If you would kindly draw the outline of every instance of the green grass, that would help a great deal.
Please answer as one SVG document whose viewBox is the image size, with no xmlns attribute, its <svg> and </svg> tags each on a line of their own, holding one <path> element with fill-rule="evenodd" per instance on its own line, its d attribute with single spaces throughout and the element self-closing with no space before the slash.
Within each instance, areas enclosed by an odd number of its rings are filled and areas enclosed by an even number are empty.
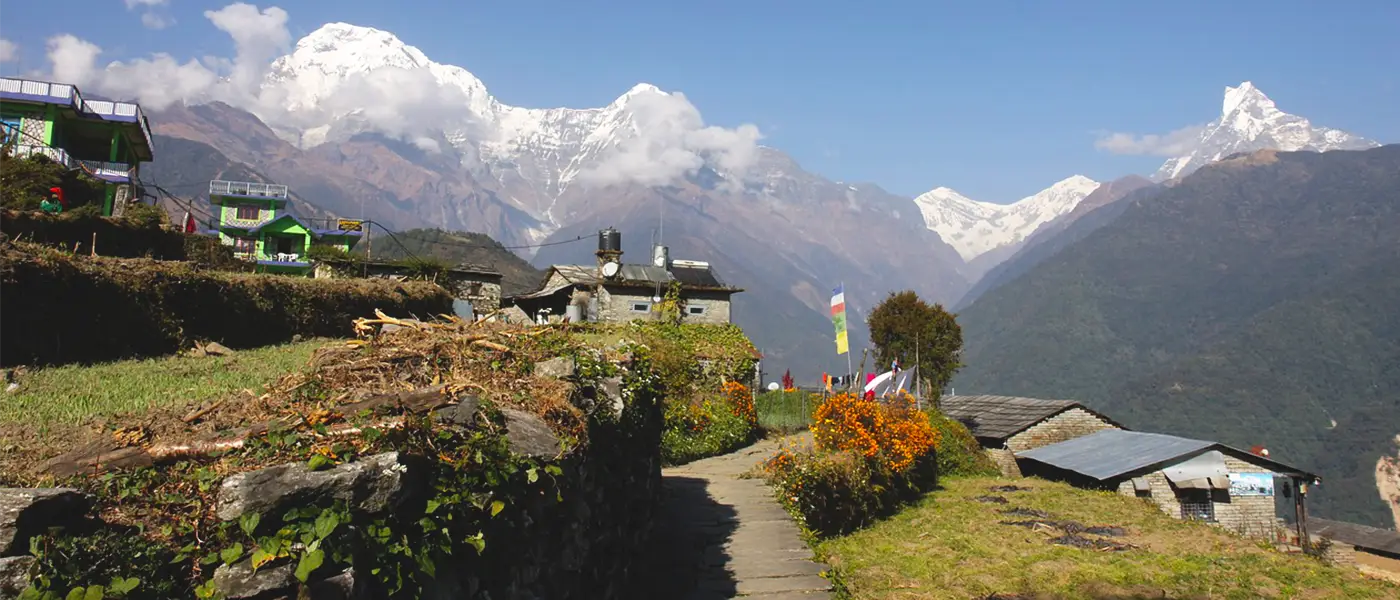
<svg viewBox="0 0 1400 600">
<path fill-rule="evenodd" d="M 760 427 L 767 431 L 783 434 L 806 430 L 811 421 L 811 413 L 821 400 L 811 398 L 808 392 L 763 392 L 755 396 L 755 407 Z"/>
<path fill-rule="evenodd" d="M 944 480 L 945 487 L 888 520 L 856 533 L 819 542 L 817 550 L 838 572 L 838 578 L 853 598 L 884 599 L 979 599 L 994 593 L 1020 595 L 1024 598 L 1320 598 L 1400 598 L 1400 586 L 1363 578 L 1356 569 L 1331 567 L 1304 555 L 1285 555 L 1260 542 L 1236 536 L 1207 525 L 1177 521 L 1146 502 L 1106 492 L 1091 492 L 1037 479 L 964 478 Z M 1047 511 L 1056 519 L 1125 527 L 1128 535 L 1110 539 L 1139 546 L 1123 552 L 1105 552 L 1053 545 L 1046 541 L 1057 535 L 998 523 L 1029 518 L 999 514 L 1011 506 Z M 1031 492 L 989 492 L 988 487 L 1012 483 L 1033 488 Z M 975 496 L 997 494 L 1011 501 L 1005 505 L 976 502 Z"/>
<path fill-rule="evenodd" d="M 197 402 L 249 388 L 260 394 L 262 387 L 306 363 L 314 350 L 329 343 L 325 338 L 239 351 L 227 357 L 174 357 L 121 361 L 85 366 L 65 366 L 35 370 L 19 378 L 20 388 L 14 393 L 0 394 L 0 424 L 22 424 L 41 429 L 51 425 L 76 425 L 91 418 L 143 412 L 156 408 Z"/>
</svg>

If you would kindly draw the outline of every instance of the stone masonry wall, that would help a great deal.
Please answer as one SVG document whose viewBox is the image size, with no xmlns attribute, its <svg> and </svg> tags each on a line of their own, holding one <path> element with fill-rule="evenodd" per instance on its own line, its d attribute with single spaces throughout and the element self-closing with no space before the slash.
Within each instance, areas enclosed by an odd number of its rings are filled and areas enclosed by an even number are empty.
<svg viewBox="0 0 1400 600">
<path fill-rule="evenodd" d="M 1021 452 L 1081 437 L 1105 429 L 1116 429 L 1117 427 L 1081 408 L 1073 408 L 1045 420 L 1008 439 L 1006 445 L 1013 452 Z"/>
<path fill-rule="evenodd" d="M 1254 537 L 1269 538 L 1274 537 L 1278 528 L 1277 521 L 1277 513 L 1274 496 L 1244 496 L 1232 497 L 1227 494 L 1217 494 L 1215 505 L 1216 518 L 1222 527 L 1228 530 Z M 1230 473 L 1248 472 L 1270 472 L 1264 468 L 1226 454 L 1225 463 Z"/>
<path fill-rule="evenodd" d="M 723 324 L 731 322 L 731 303 L 728 294 L 717 292 L 696 292 L 686 292 L 687 311 L 683 319 L 686 322 L 694 323 Z M 689 306 L 704 306 L 704 313 L 700 315 L 690 314 Z"/>
<path fill-rule="evenodd" d="M 538 473 L 539 481 L 550 481 L 559 492 L 511 499 L 510 508 L 484 522 L 484 549 L 454 553 L 436 571 L 419 598 L 623 599 L 649 541 L 661 480 L 661 403 L 650 387 L 615 377 L 578 382 L 573 403 L 588 415 L 587 440 L 595 441 L 563 452 L 565 442 L 537 415 L 504 408 L 506 438 L 512 453 L 560 469 L 552 474 Z M 242 526 L 245 514 L 260 514 L 264 526 L 289 510 L 347 501 L 352 511 L 370 517 L 406 518 L 413 527 L 440 481 L 432 457 L 390 452 L 362 457 L 321 471 L 300 461 L 232 475 L 219 483 L 215 511 L 219 519 Z M 0 489 L 0 581 L 0 599 L 27 586 L 35 561 L 26 554 L 29 538 L 81 522 L 93 507 L 92 497 L 74 490 Z M 254 569 L 249 558 L 215 568 L 211 579 L 220 596 L 229 599 L 343 600 L 391 597 L 371 576 L 355 569 L 372 561 L 317 571 L 304 583 L 296 581 L 293 562 L 275 561 Z M 481 413 L 475 397 L 468 396 L 434 414 L 446 427 L 480 427 Z M 537 364 L 534 372 L 573 381 L 576 367 L 572 359 L 559 358 Z"/>
<path fill-rule="evenodd" d="M 999 468 L 1003 476 L 1010 477 L 1021 477 L 1022 475 L 1013 452 L 1005 448 L 987 448 L 985 452 Z"/>
<path fill-rule="evenodd" d="M 1253 537 L 1272 539 L 1276 536 L 1278 529 L 1274 496 L 1243 496 L 1233 497 L 1223 491 L 1215 491 L 1212 495 L 1215 517 L 1215 524 L 1230 531 Z M 1140 476 L 1148 482 L 1151 489 L 1150 499 L 1166 513 L 1174 518 L 1181 518 L 1181 503 L 1174 489 L 1163 472 L 1158 471 Z M 1268 470 L 1226 454 L 1225 463 L 1229 472 L 1264 472 Z M 1131 497 L 1138 496 L 1130 478 L 1119 483 L 1118 493 Z"/>
</svg>

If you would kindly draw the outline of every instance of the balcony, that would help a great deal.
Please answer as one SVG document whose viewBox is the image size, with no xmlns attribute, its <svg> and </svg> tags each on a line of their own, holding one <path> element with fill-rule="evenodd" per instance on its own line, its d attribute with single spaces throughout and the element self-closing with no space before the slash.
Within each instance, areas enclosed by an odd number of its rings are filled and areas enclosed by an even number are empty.
<svg viewBox="0 0 1400 600">
<path fill-rule="evenodd" d="M 42 145 L 24 144 L 16 144 L 11 147 L 12 156 L 16 158 L 23 158 L 37 155 L 44 156 L 53 161 L 68 168 L 77 168 L 78 162 L 70 157 L 68 153 L 63 150 Z"/>
<path fill-rule="evenodd" d="M 147 148 L 152 147 L 152 139 L 147 120 L 139 105 L 133 103 L 98 100 L 84 100 L 76 87 L 71 85 L 13 78 L 0 78 L 0 98 L 24 101 L 58 104 L 68 107 L 82 115 L 110 121 L 128 122 L 138 124 Z"/>
<path fill-rule="evenodd" d="M 210 182 L 209 196 L 238 196 L 283 199 L 288 199 L 288 187 L 285 185 L 215 180 Z"/>
</svg>

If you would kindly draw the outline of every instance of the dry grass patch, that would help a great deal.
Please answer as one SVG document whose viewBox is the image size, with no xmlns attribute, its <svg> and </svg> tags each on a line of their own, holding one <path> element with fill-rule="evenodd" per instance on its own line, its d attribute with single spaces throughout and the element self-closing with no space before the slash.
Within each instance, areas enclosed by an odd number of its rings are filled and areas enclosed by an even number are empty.
<svg viewBox="0 0 1400 600">
<path fill-rule="evenodd" d="M 1400 598 L 1400 586 L 1364 578 L 1354 569 L 1329 567 L 1309 557 L 1282 554 L 1261 543 L 1211 527 L 1170 518 L 1153 505 L 1111 493 L 1079 490 L 1063 484 L 1031 479 L 1022 482 L 1030 491 L 991 491 L 1005 479 L 969 478 L 944 481 L 945 487 L 892 518 L 859 532 L 820 543 L 818 549 L 839 572 L 841 580 L 854 598 L 903 599 L 955 599 L 986 598 L 998 594 L 1008 598 Z M 1013 526 L 1002 522 L 1034 520 L 1038 518 L 1001 512 L 1016 508 L 1043 511 L 1052 521 L 1074 525 L 1122 527 L 1124 536 L 1077 533 L 1070 537 L 1128 546 L 1119 550 L 1097 550 L 1050 543 L 1066 535 L 1065 528 Z M 990 493 L 1007 497 L 1009 504 L 983 503 L 975 500 Z"/>
</svg>

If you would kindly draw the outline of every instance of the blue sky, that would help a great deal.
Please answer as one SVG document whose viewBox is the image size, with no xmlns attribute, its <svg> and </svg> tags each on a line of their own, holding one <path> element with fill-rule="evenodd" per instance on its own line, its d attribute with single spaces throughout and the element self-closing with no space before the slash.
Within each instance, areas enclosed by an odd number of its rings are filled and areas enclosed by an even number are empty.
<svg viewBox="0 0 1400 600">
<path fill-rule="evenodd" d="M 479 76 L 500 100 L 520 106 L 601 106 L 642 80 L 685 93 L 709 122 L 720 125 L 757 124 L 766 136 L 764 143 L 784 150 L 813 172 L 845 181 L 869 181 L 906 196 L 944 185 L 982 200 L 1013 201 L 1074 173 L 1101 179 L 1154 171 L 1162 157 L 1114 155 L 1094 148 L 1095 135 L 1106 131 L 1162 134 L 1216 117 L 1224 87 L 1251 79 L 1286 111 L 1387 143 L 1400 142 L 1400 1 L 1318 2 L 881 2 L 851 3 L 712 0 L 704 3 L 429 0 L 395 3 L 345 0 L 286 3 L 293 40 L 332 20 L 389 30 L 439 62 L 461 65 Z M 5 72 L 42 67 L 44 39 L 67 32 L 103 46 L 103 61 L 167 52 L 179 58 L 232 55 L 233 42 L 201 15 L 228 2 L 150 0 L 130 10 L 122 0 L 67 0 L 61 12 L 47 4 L 0 0 L 0 36 L 17 44 L 21 62 L 4 64 Z M 144 12 L 175 23 L 158 31 L 141 28 Z"/>
</svg>

